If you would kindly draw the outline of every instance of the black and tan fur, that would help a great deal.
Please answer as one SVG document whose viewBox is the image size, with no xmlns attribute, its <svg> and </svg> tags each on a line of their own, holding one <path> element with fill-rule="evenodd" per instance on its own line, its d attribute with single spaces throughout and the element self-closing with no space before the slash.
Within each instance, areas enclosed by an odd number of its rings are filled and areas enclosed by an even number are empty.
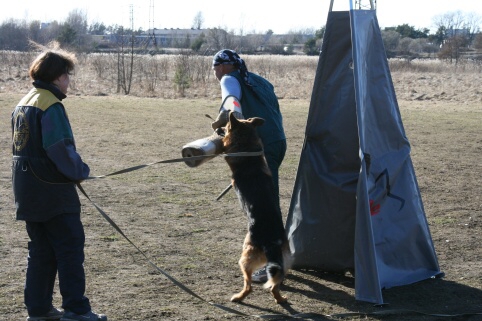
<svg viewBox="0 0 482 321">
<path fill-rule="evenodd" d="M 232 183 L 238 196 L 241 206 L 248 216 L 248 232 L 244 241 L 242 254 L 239 263 L 244 279 L 244 289 L 231 297 L 231 301 L 238 302 L 243 300 L 252 290 L 252 281 L 251 276 L 253 272 L 267 265 L 268 281 L 264 286 L 270 290 L 277 303 L 282 303 L 287 301 L 286 297 L 281 296 L 279 287 L 285 276 L 291 260 L 291 256 L 279 206 L 275 193 L 272 177 L 264 155 L 259 156 L 229 157 L 225 158 L 232 172 Z M 229 122 L 226 127 L 226 132 L 223 142 L 224 153 L 251 152 L 261 151 L 263 147 L 255 128 L 263 124 L 264 120 L 260 118 L 251 118 L 247 120 L 238 120 L 231 113 Z"/>
</svg>

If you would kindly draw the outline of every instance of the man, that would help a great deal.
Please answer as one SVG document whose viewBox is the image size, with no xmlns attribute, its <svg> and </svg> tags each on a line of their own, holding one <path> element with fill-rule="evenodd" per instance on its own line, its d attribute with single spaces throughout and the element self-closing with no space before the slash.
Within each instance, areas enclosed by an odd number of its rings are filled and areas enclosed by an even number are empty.
<svg viewBox="0 0 482 321">
<path fill-rule="evenodd" d="M 222 105 L 216 119 L 212 124 L 213 129 L 217 129 L 223 127 L 227 124 L 229 117 L 229 112 L 232 110 L 237 118 L 242 118 L 261 117 L 266 121 L 262 126 L 258 127 L 258 133 L 263 144 L 265 157 L 271 172 L 279 207 L 279 168 L 284 158 L 287 146 L 286 141 L 279 104 L 272 84 L 264 78 L 256 74 L 248 72 L 246 64 L 234 50 L 225 49 L 218 52 L 214 55 L 212 68 L 215 76 L 220 82 L 222 97 Z M 262 269 L 253 274 L 253 282 L 265 282 L 267 279 L 266 269 Z"/>
</svg>

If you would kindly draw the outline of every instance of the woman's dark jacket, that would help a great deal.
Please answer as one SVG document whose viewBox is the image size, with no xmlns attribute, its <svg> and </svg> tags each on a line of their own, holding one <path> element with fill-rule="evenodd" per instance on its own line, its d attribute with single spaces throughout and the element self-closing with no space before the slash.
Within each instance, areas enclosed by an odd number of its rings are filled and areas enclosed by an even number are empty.
<svg viewBox="0 0 482 321">
<path fill-rule="evenodd" d="M 75 183 L 88 177 L 90 171 L 77 152 L 71 127 L 64 107 L 61 101 L 66 96 L 52 85 L 36 81 L 33 88 L 19 103 L 13 111 L 11 120 L 12 128 L 12 150 L 13 154 L 12 179 L 16 210 L 16 219 L 21 220 L 39 222 L 46 221 L 57 215 L 65 213 L 80 213 L 81 207 Z"/>
</svg>

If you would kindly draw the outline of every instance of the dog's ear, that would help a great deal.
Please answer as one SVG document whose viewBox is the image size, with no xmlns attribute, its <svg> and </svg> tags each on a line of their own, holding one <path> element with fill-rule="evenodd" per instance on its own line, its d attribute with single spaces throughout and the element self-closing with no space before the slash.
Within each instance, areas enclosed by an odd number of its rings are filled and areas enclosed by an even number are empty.
<svg viewBox="0 0 482 321">
<path fill-rule="evenodd" d="M 257 127 L 255 126 L 260 126 L 264 124 L 265 120 L 263 118 L 257 117 L 252 117 L 254 118 L 249 118 L 248 121 L 249 122 L 254 126 Z"/>
<path fill-rule="evenodd" d="M 238 119 L 234 116 L 234 112 L 231 111 L 229 114 L 229 120 L 231 124 L 231 126 L 232 128 L 238 125 L 239 123 Z"/>
</svg>

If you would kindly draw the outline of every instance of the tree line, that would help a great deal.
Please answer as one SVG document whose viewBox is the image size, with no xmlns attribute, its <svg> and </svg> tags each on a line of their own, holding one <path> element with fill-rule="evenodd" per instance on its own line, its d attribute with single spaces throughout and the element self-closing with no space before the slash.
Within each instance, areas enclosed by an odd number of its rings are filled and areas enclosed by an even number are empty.
<svg viewBox="0 0 482 321">
<path fill-rule="evenodd" d="M 68 13 L 66 20 L 62 22 L 55 21 L 45 24 L 37 20 L 32 21 L 8 19 L 0 24 L 0 50 L 28 51 L 30 40 L 42 44 L 57 41 L 63 46 L 79 52 L 130 51 L 138 53 L 163 54 L 174 48 L 188 50 L 200 54 L 210 54 L 222 48 L 233 48 L 248 54 L 260 53 L 289 55 L 294 54 L 319 55 L 325 28 L 290 31 L 283 35 L 276 35 L 270 30 L 264 33 L 238 34 L 220 27 L 206 29 L 198 38 L 177 40 L 161 47 L 154 47 L 142 29 L 135 30 L 116 25 L 107 26 L 100 22 L 88 24 L 87 14 L 78 8 Z M 460 58 L 465 57 L 482 61 L 482 36 L 480 29 L 482 18 L 472 13 L 467 14 L 458 11 L 439 15 L 432 19 L 437 31 L 431 35 L 429 28 L 418 29 L 407 24 L 384 28 L 381 33 L 388 57 L 402 57 L 408 60 L 421 57 L 436 58 L 457 62 Z M 203 22 L 202 13 L 198 13 L 193 22 L 193 27 L 201 29 Z M 108 36 L 110 41 L 100 42 L 98 36 Z"/>
<path fill-rule="evenodd" d="M 430 34 L 429 28 L 416 29 L 412 26 L 405 24 L 394 27 L 386 28 L 382 31 L 382 36 L 384 44 L 388 57 L 404 57 L 408 59 L 412 59 L 420 57 L 437 58 L 457 62 L 461 57 L 465 57 L 476 60 L 482 60 L 482 34 L 479 29 L 482 23 L 482 17 L 473 13 L 465 14 L 459 11 L 438 15 L 433 18 L 433 23 L 436 27 L 436 33 Z"/>
</svg>

